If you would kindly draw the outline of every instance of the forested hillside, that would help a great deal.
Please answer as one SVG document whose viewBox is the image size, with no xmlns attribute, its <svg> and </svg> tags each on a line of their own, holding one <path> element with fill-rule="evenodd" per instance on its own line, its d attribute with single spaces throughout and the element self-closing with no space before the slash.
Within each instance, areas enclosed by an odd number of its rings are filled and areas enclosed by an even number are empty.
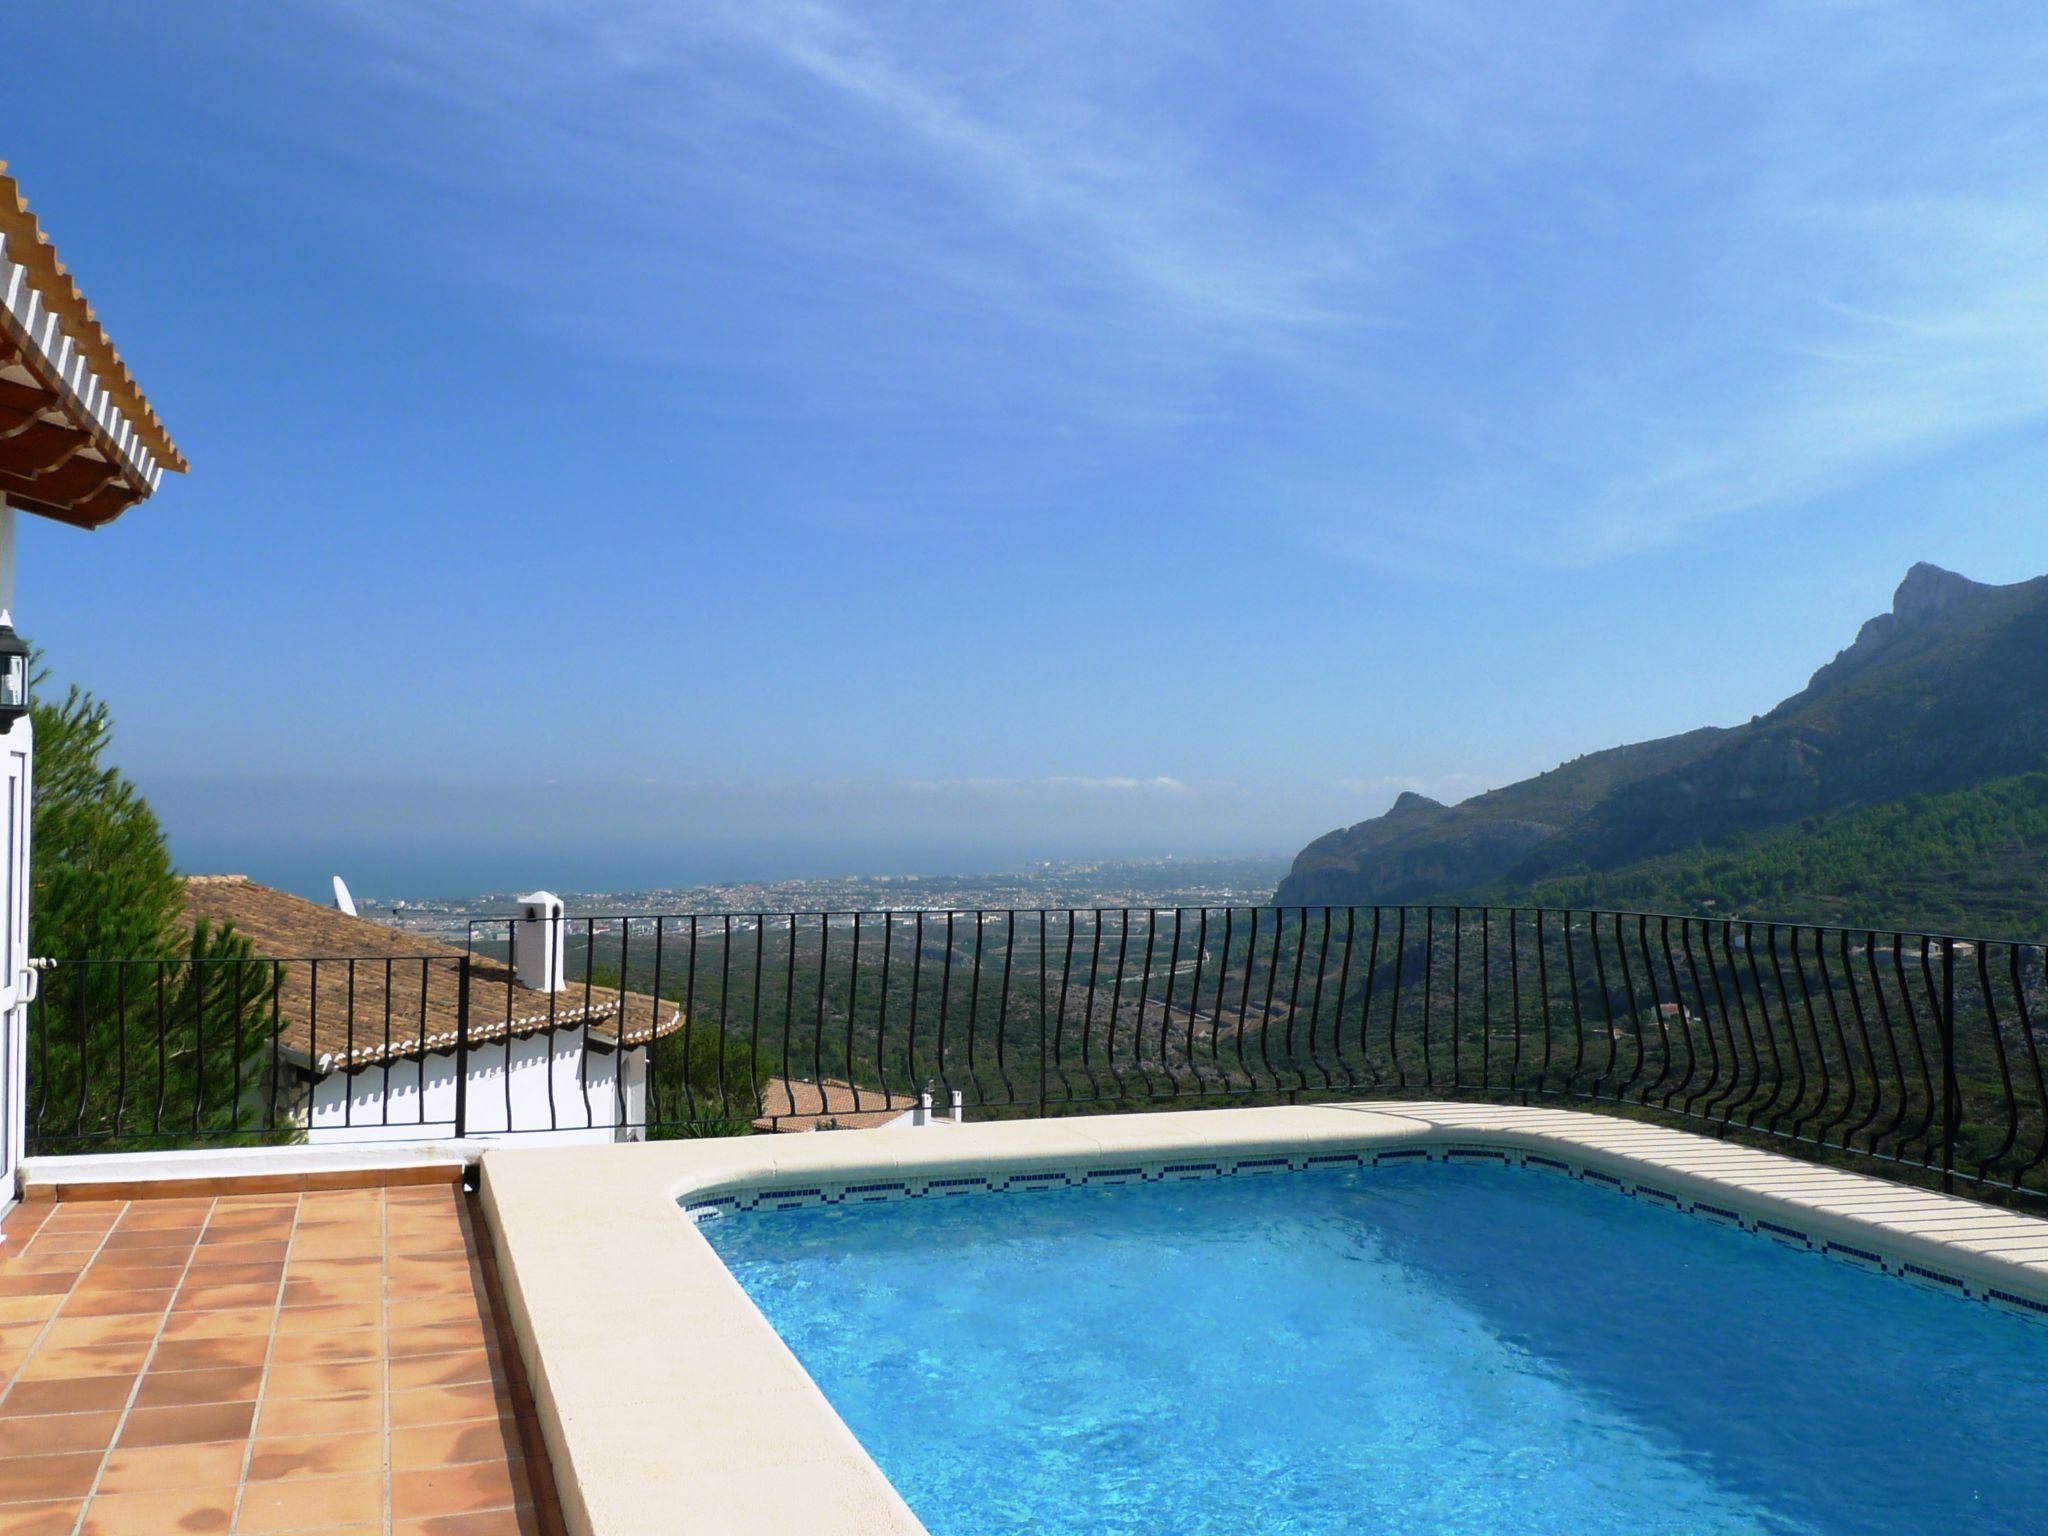
<svg viewBox="0 0 2048 1536">
<path fill-rule="evenodd" d="M 1740 835 L 1718 846 L 1700 847 L 1613 870 L 1495 888 L 1484 894 L 1501 901 L 1707 914 L 1737 914 L 2033 939 L 2048 935 L 2048 772 L 2032 772 L 1937 796 L 1919 796 L 1761 835 Z"/>
</svg>

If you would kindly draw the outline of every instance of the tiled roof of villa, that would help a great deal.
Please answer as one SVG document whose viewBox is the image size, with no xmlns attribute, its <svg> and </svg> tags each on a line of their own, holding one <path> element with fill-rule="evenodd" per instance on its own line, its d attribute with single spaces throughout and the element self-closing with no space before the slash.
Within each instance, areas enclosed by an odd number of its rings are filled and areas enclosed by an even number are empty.
<svg viewBox="0 0 2048 1536">
<path fill-rule="evenodd" d="M 264 959 L 280 962 L 277 1009 L 281 1047 L 324 1071 L 453 1050 L 460 1034 L 462 949 L 291 895 L 235 875 L 188 877 L 184 894 L 187 918 L 232 925 Z M 625 1044 L 639 1044 L 680 1027 L 681 1009 L 640 992 L 576 983 L 553 995 L 519 984 L 503 961 L 471 955 L 468 1036 L 471 1045 L 558 1029 L 585 1029 L 593 1040 L 615 1043 L 622 1023 Z M 250 1018 L 250 1028 L 267 1027 L 267 1021 Z"/>
</svg>

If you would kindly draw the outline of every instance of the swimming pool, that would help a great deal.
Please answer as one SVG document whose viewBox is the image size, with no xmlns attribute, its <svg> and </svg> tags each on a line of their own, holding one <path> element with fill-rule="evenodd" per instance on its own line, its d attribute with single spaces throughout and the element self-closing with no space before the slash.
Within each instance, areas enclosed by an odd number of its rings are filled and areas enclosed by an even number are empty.
<svg viewBox="0 0 2048 1536">
<path fill-rule="evenodd" d="M 728 1215 L 701 1230 L 934 1536 L 987 1532 L 1118 1533 L 1613 1533 L 1999 1533 L 2048 1530 L 2048 1326 L 1582 1183 L 1522 1169 L 1426 1162 L 1185 1182 L 1158 1182 Z"/>
</svg>

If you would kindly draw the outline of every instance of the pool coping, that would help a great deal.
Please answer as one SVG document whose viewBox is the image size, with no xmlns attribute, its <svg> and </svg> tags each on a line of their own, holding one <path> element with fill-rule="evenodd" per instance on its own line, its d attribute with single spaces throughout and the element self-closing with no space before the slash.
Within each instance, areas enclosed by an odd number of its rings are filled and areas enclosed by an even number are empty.
<svg viewBox="0 0 2048 1536">
<path fill-rule="evenodd" d="M 1854 1262 L 2048 1317 L 2048 1220 L 1637 1121 L 1575 1111 L 1431 1102 L 1371 1102 L 993 1122 L 930 1130 L 903 1128 L 585 1147 L 491 1148 L 482 1160 L 481 1204 L 573 1536 L 656 1536 L 689 1517 L 712 1518 L 724 1536 L 779 1536 L 793 1528 L 828 1536 L 923 1536 L 923 1527 L 682 1209 L 690 1197 L 845 1199 L 852 1184 L 858 1198 L 923 1195 L 934 1178 L 1025 1189 L 1139 1167 L 1223 1174 L 1357 1153 L 1489 1157 L 1579 1177 Z"/>
</svg>

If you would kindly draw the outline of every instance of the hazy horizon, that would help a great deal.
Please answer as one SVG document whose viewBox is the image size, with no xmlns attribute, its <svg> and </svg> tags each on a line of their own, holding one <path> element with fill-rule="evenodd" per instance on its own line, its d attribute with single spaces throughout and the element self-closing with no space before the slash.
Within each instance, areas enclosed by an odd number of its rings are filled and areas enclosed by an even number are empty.
<svg viewBox="0 0 2048 1536">
<path fill-rule="evenodd" d="M 1135 864 L 1165 859 L 1196 863 L 1267 859 L 1282 871 L 1292 855 L 1271 851 L 1240 854 L 1116 849 L 1058 855 L 1019 848 L 965 845 L 845 844 L 833 850 L 760 844 L 678 848 L 563 846 L 522 854 L 469 844 L 434 846 L 319 838 L 299 843 L 267 837 L 259 844 L 208 843 L 172 837 L 173 857 L 185 873 L 233 873 L 323 903 L 331 898 L 331 876 L 341 874 L 358 900 L 449 900 L 546 888 L 559 894 L 680 890 L 706 886 L 885 877 L 967 877 L 1020 873 L 1039 863 Z"/>
<path fill-rule="evenodd" d="M 1266 834 L 1227 819 L 1243 798 L 1218 791 L 1018 786 L 1006 831 L 988 828 L 979 798 L 964 800 L 942 788 L 886 789 L 780 787 L 772 791 L 641 785 L 225 784 L 160 781 L 142 785 L 165 825 L 174 859 L 187 874 L 237 873 L 310 897 L 326 899 L 331 875 L 342 874 L 357 895 L 423 900 L 545 887 L 563 891 L 621 891 L 855 876 L 987 874 L 1052 862 L 1290 858 L 1304 837 L 1273 829 L 1271 816 L 1251 818 Z M 898 832 L 878 810 L 905 796 L 914 796 L 926 812 L 919 831 Z M 1153 812 L 1132 823 L 1133 802 L 1164 798 L 1182 802 Z M 767 799 L 781 809 L 782 832 L 763 832 Z M 733 830 L 736 803 L 752 803 L 748 830 Z M 629 816 L 638 831 L 624 838 L 612 828 Z"/>
</svg>

